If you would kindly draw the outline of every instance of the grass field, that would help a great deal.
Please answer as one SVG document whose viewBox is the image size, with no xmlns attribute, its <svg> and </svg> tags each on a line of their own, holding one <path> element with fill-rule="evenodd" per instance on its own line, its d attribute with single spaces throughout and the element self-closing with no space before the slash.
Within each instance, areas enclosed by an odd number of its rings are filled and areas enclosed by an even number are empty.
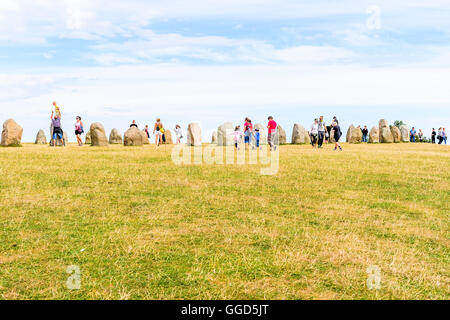
<svg viewBox="0 0 450 320">
<path fill-rule="evenodd" d="M 450 293 L 450 147 L 425 144 L 344 145 L 344 152 L 333 152 L 330 146 L 316 152 L 309 146 L 285 146 L 281 148 L 279 173 L 274 176 L 261 176 L 259 166 L 216 165 L 176 166 L 172 163 L 169 148 L 156 150 L 154 146 L 125 148 L 121 146 L 102 148 L 69 146 L 63 149 L 26 144 L 21 148 L 0 148 L 0 297 L 4 299 L 450 299 Z M 68 265 L 78 265 L 81 271 L 81 289 L 69 290 L 66 286 Z M 369 290 L 366 284 L 368 278 L 367 267 L 377 265 L 381 271 L 381 289 Z"/>
</svg>

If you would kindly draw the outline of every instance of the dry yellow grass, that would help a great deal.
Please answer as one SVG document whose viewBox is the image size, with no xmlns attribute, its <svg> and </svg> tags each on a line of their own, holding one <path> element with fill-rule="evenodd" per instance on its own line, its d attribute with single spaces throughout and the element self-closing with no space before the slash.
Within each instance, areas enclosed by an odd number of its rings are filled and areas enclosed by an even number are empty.
<svg viewBox="0 0 450 320">
<path fill-rule="evenodd" d="M 170 159 L 170 148 L 155 150 L 154 146 L 127 148 L 116 146 L 101 148 L 69 146 L 65 148 L 29 145 L 19 148 L 0 148 L 0 296 L 4 299 L 402 299 L 448 299 L 450 282 L 449 267 L 450 149 L 445 146 L 422 144 L 394 144 L 390 145 L 344 145 L 344 153 L 333 152 L 330 145 L 320 152 L 307 146 L 282 146 L 279 173 L 274 176 L 261 176 L 259 166 L 212 165 L 194 166 L 175 166 Z M 81 270 L 81 290 L 69 290 L 66 286 L 68 265 L 78 265 Z M 369 290 L 366 284 L 368 276 L 366 270 L 371 264 L 381 268 L 381 290 Z"/>
</svg>

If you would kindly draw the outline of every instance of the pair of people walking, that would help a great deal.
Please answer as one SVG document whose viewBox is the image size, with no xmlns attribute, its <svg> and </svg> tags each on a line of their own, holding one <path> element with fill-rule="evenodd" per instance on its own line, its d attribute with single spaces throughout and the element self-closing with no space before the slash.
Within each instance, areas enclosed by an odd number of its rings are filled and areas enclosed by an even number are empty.
<svg viewBox="0 0 450 320">
<path fill-rule="evenodd" d="M 329 127 L 326 126 L 323 115 L 319 117 L 319 119 L 315 118 L 310 131 L 311 144 L 313 148 L 319 148 L 323 148 L 323 142 L 327 143 L 332 130 L 333 132 L 335 143 L 335 151 L 338 147 L 342 152 L 342 148 L 339 142 L 340 138 L 341 138 L 342 134 L 337 118 L 333 116 L 333 120 L 331 126 Z"/>
</svg>

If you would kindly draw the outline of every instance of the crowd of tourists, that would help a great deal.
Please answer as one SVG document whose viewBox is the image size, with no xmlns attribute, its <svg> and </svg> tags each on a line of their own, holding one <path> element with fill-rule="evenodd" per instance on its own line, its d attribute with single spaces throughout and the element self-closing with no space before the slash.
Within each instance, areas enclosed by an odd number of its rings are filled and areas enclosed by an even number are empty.
<svg viewBox="0 0 450 320">
<path fill-rule="evenodd" d="M 313 120 L 310 131 L 308 131 L 312 147 L 319 149 L 323 148 L 324 143 L 326 144 L 330 141 L 334 142 L 334 150 L 342 150 L 340 143 L 342 133 L 337 116 L 333 117 L 331 124 L 327 126 L 323 116 Z M 261 134 L 260 129 L 254 127 L 251 119 L 246 117 L 244 123 L 244 128 L 241 132 L 241 125 L 236 126 L 232 135 L 234 140 L 235 148 L 240 150 L 242 142 L 243 142 L 247 151 L 250 147 L 253 149 L 261 149 Z M 61 125 L 61 110 L 57 104 L 53 102 L 54 109 L 51 115 L 51 126 L 52 130 L 51 135 L 51 146 L 65 145 L 64 134 Z M 277 146 L 276 137 L 278 125 L 272 116 L 269 116 L 267 126 L 268 134 L 266 139 L 271 151 L 276 150 Z M 155 144 L 157 147 L 166 143 L 166 130 L 159 117 L 154 124 L 152 132 L 155 137 Z M 431 134 L 431 143 L 447 144 L 447 136 L 445 128 L 441 127 L 437 132 L 433 127 Z M 80 116 L 76 116 L 75 133 L 78 145 L 83 147 L 82 135 L 84 132 L 84 126 Z M 410 137 L 410 142 L 423 142 L 427 141 L 422 130 L 416 131 L 415 127 L 412 127 L 409 133 Z M 180 144 L 183 137 L 181 126 L 177 124 L 174 129 L 176 140 L 175 144 Z M 369 131 L 366 125 L 359 129 L 362 131 L 362 142 L 368 143 L 369 139 Z M 149 125 L 145 125 L 143 130 L 150 140 L 150 131 Z M 129 127 L 135 127 L 139 129 L 134 119 Z"/>
</svg>

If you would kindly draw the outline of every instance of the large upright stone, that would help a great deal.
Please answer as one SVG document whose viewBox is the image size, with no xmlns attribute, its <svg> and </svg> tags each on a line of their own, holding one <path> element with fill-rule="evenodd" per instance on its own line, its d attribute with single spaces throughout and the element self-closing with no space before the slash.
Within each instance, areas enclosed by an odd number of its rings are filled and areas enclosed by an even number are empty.
<svg viewBox="0 0 450 320">
<path fill-rule="evenodd" d="M 187 144 L 190 146 L 201 146 L 202 144 L 201 128 L 200 127 L 198 123 L 190 123 L 188 126 L 188 131 Z"/>
<path fill-rule="evenodd" d="M 12 119 L 11 119 L 4 121 L 1 139 L 1 145 L 4 146 L 20 146 L 23 132 L 23 128 L 19 125 Z"/>
<path fill-rule="evenodd" d="M 394 142 L 394 138 L 393 137 L 387 121 L 388 120 L 381 119 L 379 122 L 379 139 L 380 143 L 392 143 Z"/>
<path fill-rule="evenodd" d="M 261 124 L 257 123 L 254 127 L 254 130 L 258 129 L 260 134 L 260 145 L 267 145 L 268 141 L 267 128 Z"/>
<path fill-rule="evenodd" d="M 47 140 L 45 135 L 44 130 L 40 129 L 42 130 L 39 130 L 36 136 L 35 144 L 47 144 Z"/>
<path fill-rule="evenodd" d="M 113 129 L 111 130 L 109 138 L 109 144 L 122 144 L 123 142 L 122 136 L 118 130 L 119 129 Z"/>
<path fill-rule="evenodd" d="M 150 144 L 150 142 L 146 132 L 142 130 L 140 130 L 140 133 L 142 137 L 142 140 L 143 144 Z"/>
<path fill-rule="evenodd" d="M 399 129 L 400 129 L 401 135 L 401 142 L 409 142 L 409 129 L 407 125 L 401 125 Z"/>
<path fill-rule="evenodd" d="M 334 144 L 336 143 L 334 135 L 334 131 L 335 132 L 333 128 L 331 128 L 330 133 L 329 139 L 328 142 Z"/>
<path fill-rule="evenodd" d="M 279 144 L 282 145 L 287 144 L 287 138 L 285 130 L 279 125 L 277 126 L 278 140 Z"/>
<path fill-rule="evenodd" d="M 143 142 L 142 135 L 139 129 L 135 127 L 131 127 L 125 132 L 123 140 L 124 146 L 142 146 Z"/>
<path fill-rule="evenodd" d="M 106 136 L 105 130 L 102 124 L 98 122 L 96 122 L 91 124 L 90 128 L 91 138 L 91 144 L 92 146 L 96 146 L 103 147 L 108 146 L 108 140 Z"/>
<path fill-rule="evenodd" d="M 379 128 L 375 126 L 370 130 L 369 135 L 369 143 L 379 143 Z"/>
<path fill-rule="evenodd" d="M 63 131 L 63 141 L 64 139 L 63 144 L 65 145 L 69 143 L 69 141 L 68 136 L 66 131 Z"/>
<path fill-rule="evenodd" d="M 398 143 L 401 142 L 401 133 L 399 128 L 395 126 L 390 127 L 393 138 L 394 143 Z"/>
<path fill-rule="evenodd" d="M 361 143 L 362 141 L 362 132 L 359 126 L 355 128 L 352 123 L 348 129 L 346 139 L 347 142 L 352 144 Z"/>
<path fill-rule="evenodd" d="M 234 128 L 232 123 L 228 122 L 227 122 L 218 127 L 217 134 L 217 145 L 220 146 L 230 146 L 234 145 L 233 134 Z"/>
<path fill-rule="evenodd" d="M 91 133 L 89 130 L 86 134 L 85 140 L 85 144 L 91 144 Z"/>
<path fill-rule="evenodd" d="M 173 140 L 171 131 L 169 130 L 165 130 L 164 134 L 165 138 L 165 143 L 168 144 L 173 144 Z"/>
<path fill-rule="evenodd" d="M 299 124 L 295 124 L 293 129 L 292 138 L 292 144 L 308 144 L 311 142 L 309 134 L 303 126 Z"/>
<path fill-rule="evenodd" d="M 213 144 L 217 144 L 218 139 L 218 135 L 217 131 L 214 131 L 212 135 L 212 138 L 211 143 Z"/>
</svg>

